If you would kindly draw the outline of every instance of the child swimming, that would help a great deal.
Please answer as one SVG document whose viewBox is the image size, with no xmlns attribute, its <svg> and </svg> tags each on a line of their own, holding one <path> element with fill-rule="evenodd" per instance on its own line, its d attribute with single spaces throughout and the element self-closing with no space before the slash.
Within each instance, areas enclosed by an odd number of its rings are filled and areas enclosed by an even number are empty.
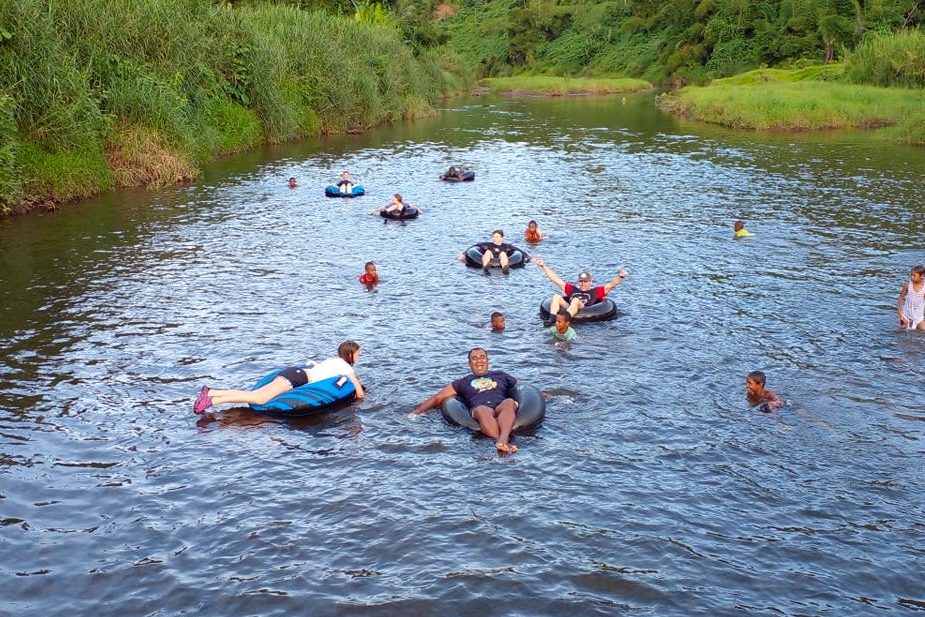
<svg viewBox="0 0 925 617">
<path fill-rule="evenodd" d="M 503 332 L 506 326 L 506 320 L 504 314 L 498 311 L 496 311 L 491 314 L 491 327 L 492 331 L 498 333 Z"/>
<path fill-rule="evenodd" d="M 746 375 L 746 385 L 747 399 L 750 405 L 754 406 L 758 406 L 759 411 L 768 412 L 781 407 L 784 405 L 784 401 L 772 391 L 765 388 L 766 381 L 766 377 L 764 373 L 760 371 L 752 371 Z"/>
<path fill-rule="evenodd" d="M 545 332 L 551 335 L 555 338 L 562 341 L 571 342 L 577 338 L 577 334 L 574 329 L 570 326 L 571 319 L 571 315 L 566 309 L 561 309 L 556 315 L 555 320 L 555 324 L 545 329 Z"/>
<path fill-rule="evenodd" d="M 537 243 L 541 241 L 543 237 L 543 233 L 539 230 L 537 221 L 533 220 L 530 220 L 524 234 L 525 241 L 529 243 Z"/>
<path fill-rule="evenodd" d="M 745 229 L 743 221 L 739 220 L 734 223 L 734 238 L 740 238 L 753 236 L 752 233 Z"/>
<path fill-rule="evenodd" d="M 370 261 L 365 263 L 365 272 L 358 279 L 360 283 L 367 285 L 373 285 L 379 282 L 378 271 L 377 273 L 376 264 L 372 261 Z"/>
</svg>

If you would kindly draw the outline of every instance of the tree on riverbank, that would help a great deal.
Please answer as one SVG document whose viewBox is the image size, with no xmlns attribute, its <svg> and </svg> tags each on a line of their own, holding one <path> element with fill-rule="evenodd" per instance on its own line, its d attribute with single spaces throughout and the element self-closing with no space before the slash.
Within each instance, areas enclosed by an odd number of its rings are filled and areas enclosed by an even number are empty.
<svg viewBox="0 0 925 617">
<path fill-rule="evenodd" d="M 818 63 L 836 61 L 870 35 L 915 29 L 925 18 L 925 2 L 913 0 L 759 0 L 751 3 L 738 0 L 605 0 L 597 3 L 580 0 L 463 0 L 458 14 L 443 21 L 451 46 L 481 71 L 479 76 L 505 76 L 522 70 L 561 75 L 589 75 L 620 74 L 642 78 L 655 83 L 691 83 L 734 74 L 763 66 L 786 66 L 800 61 Z M 397 0 L 401 3 L 430 3 L 426 0 Z"/>
</svg>

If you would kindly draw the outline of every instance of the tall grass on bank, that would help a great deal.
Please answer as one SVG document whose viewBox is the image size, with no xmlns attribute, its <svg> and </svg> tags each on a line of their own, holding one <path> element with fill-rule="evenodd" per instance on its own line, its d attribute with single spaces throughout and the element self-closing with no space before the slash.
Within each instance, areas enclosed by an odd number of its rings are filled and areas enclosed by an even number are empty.
<svg viewBox="0 0 925 617">
<path fill-rule="evenodd" d="M 862 42 L 854 52 L 849 55 L 847 61 L 847 78 L 854 83 L 863 83 L 884 86 L 891 86 L 913 88 L 925 88 L 925 32 L 917 30 L 909 30 L 886 36 L 882 35 L 872 37 Z"/>
<path fill-rule="evenodd" d="M 572 78 L 538 75 L 520 75 L 515 77 L 497 78 L 486 78 L 479 81 L 479 85 L 489 88 L 492 93 L 501 94 L 534 94 L 552 96 L 556 96 L 580 94 L 608 94 L 637 92 L 652 89 L 652 84 L 644 80 L 629 78 Z"/>
<path fill-rule="evenodd" d="M 13 99 L 0 91 L 0 214 L 4 214 L 9 212 L 13 203 L 19 199 L 21 190 L 20 179 L 17 169 L 18 136 L 16 128 Z"/>
<path fill-rule="evenodd" d="M 290 140 L 325 132 L 358 132 L 374 125 L 428 113 L 448 84 L 439 59 L 425 52 L 416 55 L 401 41 L 397 28 L 275 4 L 248 4 L 241 6 L 199 0 L 0 0 L 0 26 L 12 36 L 0 38 L 0 89 L 9 99 L 0 98 L 0 205 L 19 199 L 64 201 L 125 184 L 163 185 L 195 176 L 201 162 L 262 143 Z M 64 169 L 65 163 L 81 171 L 77 176 Z"/>
<path fill-rule="evenodd" d="M 659 97 L 659 107 L 686 117 L 740 129 L 797 131 L 821 129 L 896 127 L 892 134 L 901 141 L 925 144 L 922 128 L 925 124 L 925 90 L 885 88 L 816 81 L 762 80 L 747 83 L 741 77 L 717 81 L 706 87 L 688 87 Z"/>
</svg>

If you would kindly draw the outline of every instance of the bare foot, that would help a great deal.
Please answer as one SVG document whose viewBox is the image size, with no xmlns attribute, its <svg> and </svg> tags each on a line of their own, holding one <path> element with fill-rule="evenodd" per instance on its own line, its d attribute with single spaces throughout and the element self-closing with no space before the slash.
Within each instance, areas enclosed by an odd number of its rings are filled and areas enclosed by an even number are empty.
<svg viewBox="0 0 925 617">
<path fill-rule="evenodd" d="M 517 446 L 509 443 L 505 443 L 497 442 L 496 447 L 498 451 L 508 453 L 513 453 L 518 450 Z"/>
</svg>

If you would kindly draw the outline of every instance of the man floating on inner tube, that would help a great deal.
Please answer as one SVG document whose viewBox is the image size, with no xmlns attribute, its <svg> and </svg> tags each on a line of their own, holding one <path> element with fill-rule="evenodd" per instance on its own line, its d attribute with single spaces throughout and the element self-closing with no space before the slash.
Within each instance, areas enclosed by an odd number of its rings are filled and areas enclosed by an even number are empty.
<svg viewBox="0 0 925 617">
<path fill-rule="evenodd" d="M 622 266 L 616 276 L 603 285 L 592 287 L 592 274 L 586 270 L 579 273 L 577 285 L 573 283 L 564 281 L 540 258 L 534 258 L 533 262 L 543 271 L 545 275 L 562 290 L 565 296 L 554 294 L 551 300 L 549 313 L 554 316 L 563 308 L 573 317 L 583 308 L 603 301 L 607 294 L 622 283 L 629 272 Z"/>
<path fill-rule="evenodd" d="M 502 371 L 489 371 L 489 361 L 486 349 L 476 347 L 469 351 L 468 358 L 471 374 L 451 382 L 414 409 L 412 413 L 421 414 L 432 408 L 440 406 L 445 400 L 453 396 L 458 396 L 468 408 L 473 418 L 477 419 L 481 433 L 496 439 L 496 446 L 499 451 L 509 453 L 516 452 L 518 448 L 509 442 L 510 434 L 515 422 L 518 404 L 512 397 L 512 391 L 517 383 L 517 379 Z"/>
</svg>

